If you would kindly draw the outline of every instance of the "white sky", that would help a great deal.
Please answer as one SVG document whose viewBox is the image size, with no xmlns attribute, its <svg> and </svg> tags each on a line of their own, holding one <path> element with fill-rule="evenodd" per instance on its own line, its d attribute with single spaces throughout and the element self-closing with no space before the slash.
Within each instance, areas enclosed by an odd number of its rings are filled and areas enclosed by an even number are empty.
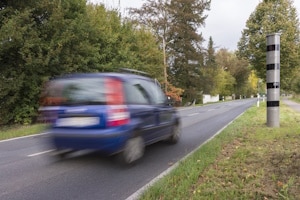
<svg viewBox="0 0 300 200">
<path fill-rule="evenodd" d="M 216 47 L 222 48 L 226 48 L 229 50 L 233 51 L 237 49 L 237 44 L 241 36 L 241 31 L 245 28 L 246 22 L 250 15 L 255 9 L 256 7 L 262 0 L 212 0 L 211 5 L 210 11 L 207 12 L 208 17 L 205 22 L 205 26 L 200 29 L 206 41 L 211 35 Z M 134 7 L 139 8 L 146 0 L 89 0 L 90 2 L 95 3 L 101 3 L 105 4 L 108 8 L 116 8 L 121 7 L 120 9 L 122 13 L 129 7 Z M 294 5 L 297 9 L 299 18 L 300 18 L 300 0 L 294 0 Z"/>
</svg>

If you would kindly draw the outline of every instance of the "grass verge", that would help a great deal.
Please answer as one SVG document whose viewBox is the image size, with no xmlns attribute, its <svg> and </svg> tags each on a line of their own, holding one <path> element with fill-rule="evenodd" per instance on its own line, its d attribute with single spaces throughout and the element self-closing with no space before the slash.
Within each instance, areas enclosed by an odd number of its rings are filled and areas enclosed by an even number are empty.
<svg viewBox="0 0 300 200">
<path fill-rule="evenodd" d="M 36 124 L 34 125 L 20 125 L 10 126 L 0 127 L 0 140 L 10 139 L 13 138 L 18 137 L 31 135 L 40 133 L 46 130 L 46 125 L 44 124 Z"/>
<path fill-rule="evenodd" d="M 285 105 L 280 106 L 280 128 L 271 128 L 266 126 L 266 107 L 265 103 L 261 103 L 260 108 L 252 107 L 248 110 L 240 117 L 213 139 L 204 145 L 197 151 L 179 164 L 180 165 L 169 174 L 149 188 L 140 199 L 145 200 L 160 199 L 158 200 L 179 199 L 283 199 L 299 199 L 300 193 L 300 113 L 296 113 Z"/>
</svg>

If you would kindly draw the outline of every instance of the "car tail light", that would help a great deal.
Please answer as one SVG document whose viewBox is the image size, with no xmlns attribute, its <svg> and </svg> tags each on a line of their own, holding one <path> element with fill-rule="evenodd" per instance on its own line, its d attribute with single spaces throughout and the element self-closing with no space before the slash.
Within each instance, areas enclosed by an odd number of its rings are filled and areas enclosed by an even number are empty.
<svg viewBox="0 0 300 200">
<path fill-rule="evenodd" d="M 111 78 L 107 78 L 105 81 L 106 99 L 107 104 L 112 105 L 119 105 L 124 103 L 124 97 L 122 83 L 120 80 L 115 79 Z"/>
<path fill-rule="evenodd" d="M 110 106 L 108 110 L 108 112 L 107 125 L 111 127 L 114 126 L 119 126 L 124 125 L 128 123 L 129 123 L 130 115 L 128 111 L 126 106 L 120 105 L 118 106 Z"/>
<path fill-rule="evenodd" d="M 109 106 L 107 114 L 108 114 L 107 123 L 108 126 L 120 126 L 129 123 L 130 115 L 128 111 L 127 106 L 123 105 L 124 103 L 124 95 L 122 82 L 120 80 L 111 78 L 107 78 L 105 81 L 106 99 L 107 103 Z"/>
</svg>

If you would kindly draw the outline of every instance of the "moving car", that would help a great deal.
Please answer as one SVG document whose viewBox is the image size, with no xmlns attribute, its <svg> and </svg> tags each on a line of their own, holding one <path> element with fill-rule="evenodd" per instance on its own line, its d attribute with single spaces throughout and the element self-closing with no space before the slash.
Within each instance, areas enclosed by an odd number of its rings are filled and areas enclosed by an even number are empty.
<svg viewBox="0 0 300 200">
<path fill-rule="evenodd" d="M 169 105 L 167 98 L 155 80 L 143 75 L 128 73 L 85 73 L 83 74 L 74 74 L 68 75 L 51 80 L 46 85 L 41 96 L 41 104 L 40 111 L 44 120 L 52 123 L 51 124 L 49 135 L 51 143 L 55 148 L 58 154 L 67 150 L 75 151 L 76 150 L 91 149 L 99 151 L 108 155 L 117 154 L 125 164 L 129 164 L 139 159 L 143 156 L 145 146 L 164 140 L 174 144 L 178 142 L 181 134 L 180 119 L 175 108 Z"/>
</svg>

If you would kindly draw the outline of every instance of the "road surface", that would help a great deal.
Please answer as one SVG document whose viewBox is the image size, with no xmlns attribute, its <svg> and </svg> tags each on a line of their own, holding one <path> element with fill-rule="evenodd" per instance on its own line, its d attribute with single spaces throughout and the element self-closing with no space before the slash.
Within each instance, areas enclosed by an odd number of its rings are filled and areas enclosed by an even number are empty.
<svg viewBox="0 0 300 200">
<path fill-rule="evenodd" d="M 226 102 L 197 107 L 187 107 L 179 109 L 182 121 L 182 130 L 183 134 L 179 143 L 175 145 L 171 145 L 161 142 L 147 147 L 144 157 L 135 165 L 129 168 L 119 166 L 112 157 L 104 157 L 95 152 L 90 152 L 84 151 L 73 154 L 63 160 L 59 160 L 51 159 L 51 149 L 45 141 L 46 134 L 5 141 L 0 141 L 0 200 L 7 200 L 83 200 L 119 200 L 126 199 L 167 169 L 212 137 L 221 129 L 251 106 L 255 105 L 257 99 L 245 99 Z"/>
</svg>

